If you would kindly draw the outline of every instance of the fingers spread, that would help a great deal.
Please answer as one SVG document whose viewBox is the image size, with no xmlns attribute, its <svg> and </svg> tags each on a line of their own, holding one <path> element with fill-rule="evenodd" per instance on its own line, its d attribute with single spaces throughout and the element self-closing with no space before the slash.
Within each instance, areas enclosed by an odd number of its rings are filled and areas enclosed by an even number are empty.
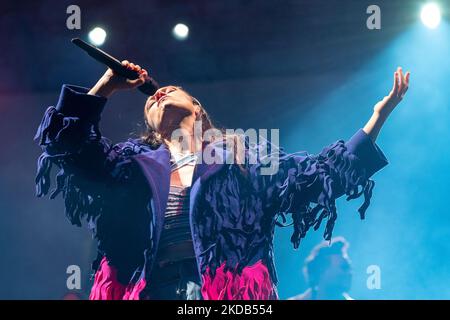
<svg viewBox="0 0 450 320">
<path fill-rule="evenodd" d="M 401 97 L 402 99 L 408 90 L 409 86 L 410 72 L 408 72 L 410 71 L 406 72 L 404 76 L 403 75 L 401 79 L 402 81 L 402 86 Z"/>
<path fill-rule="evenodd" d="M 403 93 L 404 87 L 404 78 L 403 71 L 401 67 L 398 68 L 399 80 L 399 85 L 398 96 L 401 97 Z"/>
<path fill-rule="evenodd" d="M 398 83 L 398 74 L 396 71 L 394 74 L 394 82 L 393 86 L 392 93 L 394 96 L 397 96 L 399 86 Z"/>
<path fill-rule="evenodd" d="M 410 77 L 410 73 L 409 70 L 406 74 L 405 79 L 405 84 L 406 88 L 405 92 L 408 90 L 409 86 Z"/>
</svg>

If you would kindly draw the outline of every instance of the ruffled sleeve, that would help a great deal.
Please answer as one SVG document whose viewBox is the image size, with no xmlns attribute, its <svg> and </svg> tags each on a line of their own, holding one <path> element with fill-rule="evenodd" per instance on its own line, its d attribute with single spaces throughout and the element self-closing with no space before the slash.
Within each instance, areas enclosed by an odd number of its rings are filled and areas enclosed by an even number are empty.
<svg viewBox="0 0 450 320">
<path fill-rule="evenodd" d="M 63 85 L 59 99 L 56 107 L 52 106 L 47 109 L 35 136 L 35 140 L 43 147 L 44 151 L 50 155 L 54 155 L 62 153 L 76 153 L 88 139 L 100 138 L 98 127 L 101 113 L 106 102 L 106 98 L 87 94 L 89 89 L 70 85 Z"/>
<path fill-rule="evenodd" d="M 63 85 L 58 104 L 47 108 L 36 134 L 35 139 L 42 148 L 43 152 L 38 159 L 36 181 L 36 192 L 38 197 L 48 194 L 50 187 L 50 176 L 52 168 L 55 164 L 59 169 L 56 178 L 56 185 L 49 196 L 53 198 L 62 193 L 65 200 L 66 215 L 73 224 L 81 225 L 81 217 L 93 217 L 98 211 L 98 202 L 101 197 L 102 186 L 108 174 L 108 158 L 114 157 L 114 153 L 107 139 L 101 136 L 98 126 L 102 110 L 106 102 L 106 98 L 87 94 L 89 89 L 70 85 Z"/>
<path fill-rule="evenodd" d="M 361 128 L 351 139 L 346 142 L 340 140 L 325 148 L 318 155 L 300 154 L 289 154 L 280 152 L 278 173 L 269 178 L 271 182 L 268 187 L 278 215 L 285 224 L 287 213 L 292 215 L 293 232 L 291 241 L 296 249 L 299 245 L 301 240 L 312 226 L 316 231 L 325 218 L 327 222 L 323 237 L 330 241 L 337 216 L 335 200 L 345 194 L 349 200 L 364 196 L 364 204 L 358 209 L 361 219 L 365 219 L 365 213 L 370 203 L 374 181 L 368 178 L 388 164 L 386 157 L 380 149 Z M 281 224 L 278 217 L 276 224 Z"/>
</svg>

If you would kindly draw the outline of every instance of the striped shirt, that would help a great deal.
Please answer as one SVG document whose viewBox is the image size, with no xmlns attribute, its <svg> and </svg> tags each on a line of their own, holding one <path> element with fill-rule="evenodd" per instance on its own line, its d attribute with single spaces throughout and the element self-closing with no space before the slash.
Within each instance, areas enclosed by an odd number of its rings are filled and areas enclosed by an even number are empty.
<svg viewBox="0 0 450 320">
<path fill-rule="evenodd" d="M 160 247 L 162 248 L 183 242 L 192 241 L 189 218 L 189 199 L 190 187 L 172 186 L 170 188 L 165 216 L 164 228 L 161 234 L 160 243 Z"/>
</svg>

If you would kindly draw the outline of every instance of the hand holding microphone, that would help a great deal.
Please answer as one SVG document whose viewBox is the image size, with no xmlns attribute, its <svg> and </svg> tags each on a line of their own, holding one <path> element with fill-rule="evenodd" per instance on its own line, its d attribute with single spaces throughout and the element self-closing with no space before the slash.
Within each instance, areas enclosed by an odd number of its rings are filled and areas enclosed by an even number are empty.
<svg viewBox="0 0 450 320">
<path fill-rule="evenodd" d="M 97 61 L 108 66 L 109 68 L 93 88 L 88 93 L 108 97 L 117 90 L 126 89 L 131 89 L 136 88 L 145 94 L 149 95 L 153 95 L 158 88 L 158 84 L 149 76 L 147 71 L 139 66 L 124 60 L 121 62 L 107 53 L 96 47 L 78 38 L 72 40 L 73 43 L 82 49 Z"/>
<path fill-rule="evenodd" d="M 132 80 L 124 77 L 120 75 L 115 71 L 110 68 L 104 74 L 97 83 L 88 93 L 102 96 L 107 97 L 111 96 L 115 91 L 122 90 L 138 88 L 139 87 L 150 81 L 147 70 L 143 69 L 138 65 L 133 64 L 126 60 L 122 60 L 121 65 L 123 66 L 128 70 L 136 72 L 138 74 L 138 78 Z"/>
</svg>

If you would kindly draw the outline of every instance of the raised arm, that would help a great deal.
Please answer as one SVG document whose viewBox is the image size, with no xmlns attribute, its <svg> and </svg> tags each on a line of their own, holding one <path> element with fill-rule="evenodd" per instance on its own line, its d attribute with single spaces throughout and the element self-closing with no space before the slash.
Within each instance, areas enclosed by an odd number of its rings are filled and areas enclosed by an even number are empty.
<svg viewBox="0 0 450 320">
<path fill-rule="evenodd" d="M 389 163 L 381 150 L 375 143 L 376 138 L 383 124 L 392 111 L 402 99 L 409 85 L 409 72 L 404 76 L 399 68 L 395 74 L 395 80 L 393 89 L 388 96 L 375 105 L 373 115 L 364 128 L 359 130 L 347 141 L 340 140 L 323 149 L 318 155 L 312 155 L 304 152 L 291 154 L 280 152 L 279 159 L 279 171 L 274 175 L 265 177 L 257 175 L 256 179 L 261 190 L 265 190 L 267 197 L 267 203 L 271 212 L 284 220 L 287 213 L 292 215 L 294 231 L 291 240 L 295 247 L 299 246 L 300 241 L 311 227 L 318 229 L 323 219 L 327 220 L 324 236 L 327 241 L 331 239 L 334 226 L 337 216 L 335 200 L 345 194 L 349 200 L 364 196 L 365 201 L 359 209 L 360 217 L 364 219 L 366 210 L 369 206 L 374 184 L 370 177 Z"/>
<path fill-rule="evenodd" d="M 375 142 L 383 125 L 391 113 L 400 102 L 401 102 L 409 87 L 410 71 L 403 75 L 403 71 L 400 66 L 394 74 L 394 83 L 391 92 L 375 105 L 373 114 L 363 129 L 365 133 L 367 133 L 372 140 Z"/>
<path fill-rule="evenodd" d="M 69 85 L 63 85 L 58 103 L 54 106 L 47 108 L 35 137 L 43 151 L 38 160 L 38 168 L 36 178 L 36 192 L 38 197 L 49 193 L 51 168 L 55 165 L 60 169 L 56 177 L 56 186 L 49 197 L 53 198 L 62 193 L 65 201 L 66 215 L 73 224 L 81 225 L 81 218 L 94 216 L 99 211 L 98 206 L 105 188 L 113 176 L 117 164 L 124 161 L 123 153 L 126 143 L 113 146 L 108 140 L 101 135 L 99 128 L 99 121 L 108 97 L 114 92 L 121 89 L 131 89 L 142 84 L 148 76 L 146 71 L 124 60 L 125 65 L 140 72 L 140 78 L 135 80 L 128 80 L 115 75 L 109 68 L 106 72 L 92 89 Z"/>
</svg>

